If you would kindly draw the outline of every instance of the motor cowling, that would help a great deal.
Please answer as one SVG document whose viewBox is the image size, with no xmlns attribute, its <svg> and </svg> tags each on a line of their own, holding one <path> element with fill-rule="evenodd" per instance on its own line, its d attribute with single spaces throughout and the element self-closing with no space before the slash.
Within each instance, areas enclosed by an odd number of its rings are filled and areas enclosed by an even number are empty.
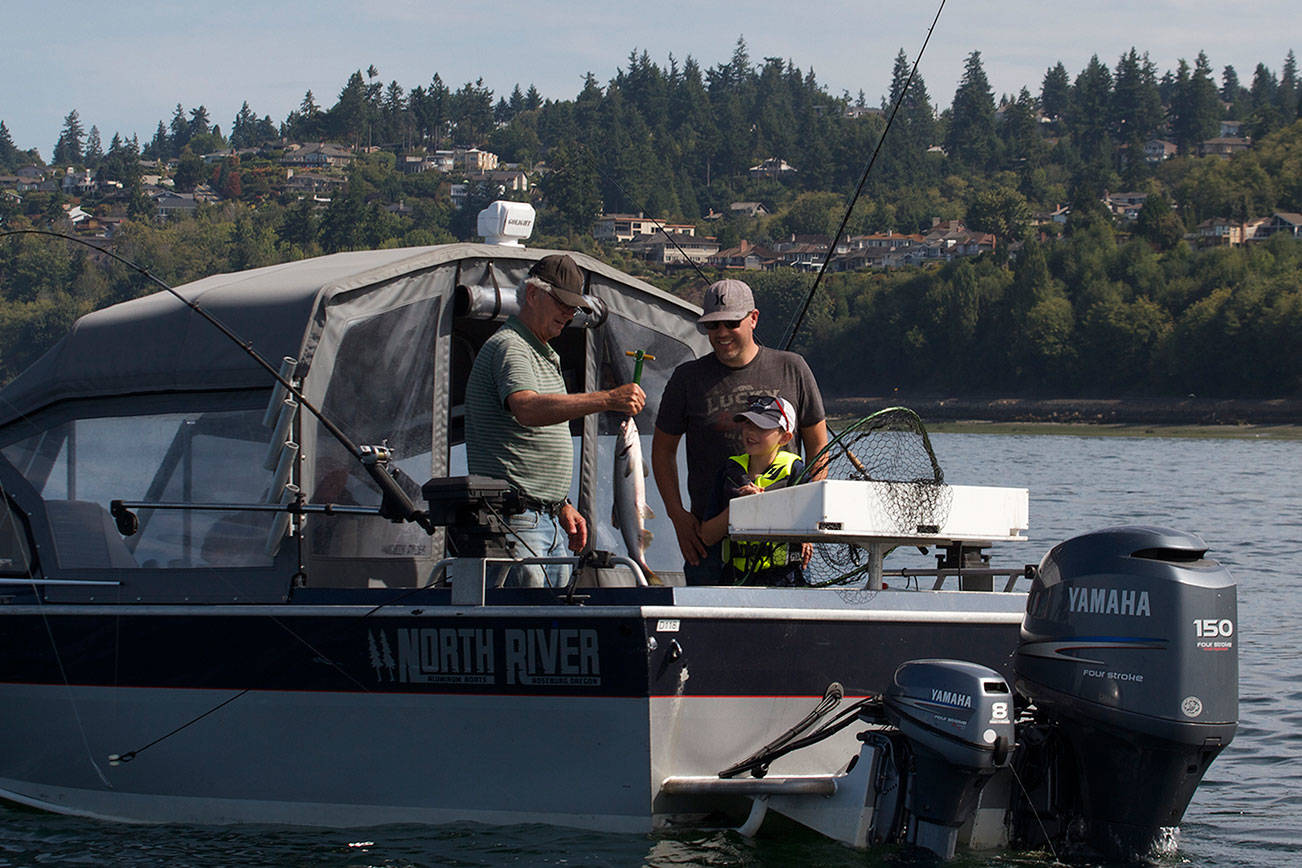
<svg viewBox="0 0 1302 868">
<path fill-rule="evenodd" d="M 1004 678 L 992 669 L 965 661 L 931 659 L 906 662 L 899 667 L 883 698 L 887 718 L 907 740 L 911 755 L 908 809 L 913 818 L 908 834 L 910 841 L 933 850 L 946 859 L 953 855 L 958 828 L 971 817 L 985 782 L 1006 763 L 1014 741 L 1013 696 Z"/>
<path fill-rule="evenodd" d="M 1016 688 L 1033 702 L 1038 715 L 1060 731 L 1070 747 L 1079 778 L 1079 806 L 1089 842 L 1102 853 L 1124 858 L 1146 855 L 1162 827 L 1176 826 L 1209 764 L 1236 733 L 1238 705 L 1236 587 L 1225 567 L 1205 557 L 1208 545 L 1194 534 L 1154 527 L 1118 527 L 1078 536 L 1056 546 L 1044 556 L 1030 592 L 1014 663 Z"/>
</svg>

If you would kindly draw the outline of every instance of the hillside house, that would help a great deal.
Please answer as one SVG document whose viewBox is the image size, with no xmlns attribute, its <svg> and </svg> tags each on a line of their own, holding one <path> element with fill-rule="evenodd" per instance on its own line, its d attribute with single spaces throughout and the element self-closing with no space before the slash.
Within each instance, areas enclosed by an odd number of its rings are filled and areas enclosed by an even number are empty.
<svg viewBox="0 0 1302 868">
<path fill-rule="evenodd" d="M 453 171 L 461 171 L 469 173 L 487 172 L 497 169 L 499 164 L 499 158 L 497 154 L 475 148 L 469 149 L 455 149 L 453 156 Z"/>
<path fill-rule="evenodd" d="M 667 265 L 680 265 L 688 262 L 703 263 L 719 252 L 719 246 L 713 238 L 697 236 L 693 234 L 673 232 L 670 237 L 660 233 L 640 236 L 628 244 L 629 249 L 638 256 L 652 262 Z"/>
<path fill-rule="evenodd" d="M 735 247 L 721 250 L 706 259 L 709 265 L 726 269 L 745 270 L 762 270 L 766 264 L 776 259 L 776 255 L 772 251 L 759 247 L 748 241 L 743 240 Z"/>
<path fill-rule="evenodd" d="M 748 170 L 750 176 L 754 178 L 764 178 L 779 179 L 798 171 L 784 160 L 776 157 L 770 157 Z"/>
<path fill-rule="evenodd" d="M 352 163 L 353 151 L 343 146 L 331 143 L 310 143 L 301 145 L 291 144 L 279 161 L 282 165 L 320 169 L 344 167 Z"/>
<path fill-rule="evenodd" d="M 1302 213 L 1288 212 L 1275 212 L 1273 216 L 1267 220 L 1257 229 L 1254 238 L 1263 240 L 1270 237 L 1279 232 L 1283 232 L 1295 238 L 1302 238 Z"/>
<path fill-rule="evenodd" d="M 1223 136 L 1206 140 L 1200 144 L 1199 153 L 1203 156 L 1218 156 L 1226 158 L 1247 150 L 1252 146 L 1250 138 L 1230 137 Z"/>
<path fill-rule="evenodd" d="M 1175 143 L 1162 139 L 1151 139 L 1144 144 L 1145 160 L 1150 163 L 1157 163 L 1175 157 L 1179 150 Z"/>
<path fill-rule="evenodd" d="M 695 236 L 696 230 L 694 224 L 675 224 L 663 219 L 650 218 L 640 212 L 636 215 L 628 214 L 604 214 L 594 222 L 592 232 L 594 239 L 606 242 L 629 242 L 641 235 L 654 235 L 659 233 L 662 226 L 667 231 Z"/>
</svg>

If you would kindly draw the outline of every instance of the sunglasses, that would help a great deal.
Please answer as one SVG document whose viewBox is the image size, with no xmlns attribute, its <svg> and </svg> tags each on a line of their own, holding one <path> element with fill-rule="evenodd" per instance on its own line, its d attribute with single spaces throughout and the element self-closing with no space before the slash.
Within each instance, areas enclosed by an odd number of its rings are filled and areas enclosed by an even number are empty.
<svg viewBox="0 0 1302 868">
<path fill-rule="evenodd" d="M 721 327 L 725 327 L 730 330 L 734 330 L 738 329 L 745 318 L 734 320 L 712 321 L 704 324 L 705 329 L 709 331 L 714 331 Z"/>
<path fill-rule="evenodd" d="M 748 410 L 755 410 L 764 411 L 772 409 L 776 409 L 784 422 L 791 424 L 792 420 L 788 419 L 787 415 L 780 400 L 774 396 L 766 395 L 752 395 L 747 398 Z M 794 424 L 791 429 L 794 430 Z"/>
</svg>

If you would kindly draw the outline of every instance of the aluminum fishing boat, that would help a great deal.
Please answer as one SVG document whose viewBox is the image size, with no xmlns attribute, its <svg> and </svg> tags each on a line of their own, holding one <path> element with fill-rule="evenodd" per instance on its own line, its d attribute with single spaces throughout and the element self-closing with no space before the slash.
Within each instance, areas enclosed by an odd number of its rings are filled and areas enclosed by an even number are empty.
<svg viewBox="0 0 1302 868">
<path fill-rule="evenodd" d="M 498 588 L 502 513 L 511 508 L 511 491 L 465 474 L 462 397 L 474 353 L 510 310 L 530 265 L 551 251 L 521 247 L 515 229 L 533 215 L 501 202 L 480 217 L 487 243 L 348 253 L 212 277 L 93 313 L 0 394 L 0 797 L 51 811 L 124 821 L 359 826 L 399 822 L 543 823 L 636 833 L 675 823 L 740 823 L 753 833 L 772 809 L 856 846 L 908 841 L 934 850 L 1084 840 L 1107 852 L 1140 853 L 1181 815 L 1208 764 L 1233 736 L 1237 714 L 1235 584 L 1195 536 L 1154 528 L 1114 529 L 1061 542 L 1035 567 L 990 568 L 972 554 L 1027 529 L 1025 490 L 954 488 L 943 517 L 901 525 L 877 514 L 895 482 L 827 480 L 735 502 L 732 533 L 759 539 L 810 539 L 862 550 L 867 567 L 853 584 L 822 588 L 683 587 L 675 536 L 653 491 L 646 564 L 667 584 L 650 587 L 610 518 L 617 498 L 611 472 L 621 420 L 593 415 L 571 425 L 577 469 L 572 498 L 593 529 L 593 547 L 567 590 Z M 664 382 L 677 364 L 710 351 L 694 324 L 699 309 L 584 254 L 574 253 L 596 312 L 578 319 L 555 341 L 571 391 L 631 381 L 634 349 L 648 353 L 639 430 L 650 433 Z M 882 568 L 886 552 L 898 545 L 934 545 L 950 559 L 919 583 Z M 276 361 L 281 383 L 251 359 L 239 342 Z"/>
</svg>

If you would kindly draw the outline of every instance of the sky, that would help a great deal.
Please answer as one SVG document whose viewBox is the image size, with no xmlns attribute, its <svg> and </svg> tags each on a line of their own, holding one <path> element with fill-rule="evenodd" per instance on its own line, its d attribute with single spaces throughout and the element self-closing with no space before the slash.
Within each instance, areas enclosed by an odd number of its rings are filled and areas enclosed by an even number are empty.
<svg viewBox="0 0 1302 868">
<path fill-rule="evenodd" d="M 198 2 L 191 0 L 131 0 L 125 3 L 48 0 L 6 5 L 0 64 L 0 115 L 18 148 L 36 148 L 48 160 L 69 112 L 77 109 L 84 131 L 97 126 L 105 148 L 115 132 L 149 142 L 159 121 L 169 122 L 178 102 L 188 111 L 201 103 L 226 134 L 244 100 L 256 114 L 281 122 L 310 89 L 319 105 L 332 106 L 350 73 L 375 65 L 384 84 L 395 80 L 406 90 L 429 83 L 436 71 L 451 88 L 479 79 L 499 97 L 534 84 L 545 99 L 573 99 L 589 71 L 604 84 L 626 65 L 630 51 L 644 51 L 660 66 L 691 56 L 705 69 L 728 61 L 741 36 L 754 63 L 778 56 L 815 75 L 831 94 L 864 92 L 869 104 L 880 104 L 898 50 L 915 59 L 939 5 L 830 0 L 801 5 L 784 0 L 662 0 L 657 4 L 583 0 L 547 0 L 450 3 L 439 0 L 305 0 Z M 971 51 L 979 51 L 995 97 L 1027 87 L 1037 96 L 1045 70 L 1062 60 L 1073 79 L 1095 53 L 1110 67 L 1132 46 L 1149 54 L 1161 73 L 1205 50 L 1219 80 L 1224 66 L 1233 65 L 1246 86 L 1260 61 L 1277 74 L 1289 49 L 1302 50 L 1302 7 L 1297 0 L 1256 0 L 1234 4 L 1204 0 L 1092 0 L 1066 3 L 1047 0 L 948 0 L 918 70 L 935 102 L 948 106 Z"/>
</svg>

